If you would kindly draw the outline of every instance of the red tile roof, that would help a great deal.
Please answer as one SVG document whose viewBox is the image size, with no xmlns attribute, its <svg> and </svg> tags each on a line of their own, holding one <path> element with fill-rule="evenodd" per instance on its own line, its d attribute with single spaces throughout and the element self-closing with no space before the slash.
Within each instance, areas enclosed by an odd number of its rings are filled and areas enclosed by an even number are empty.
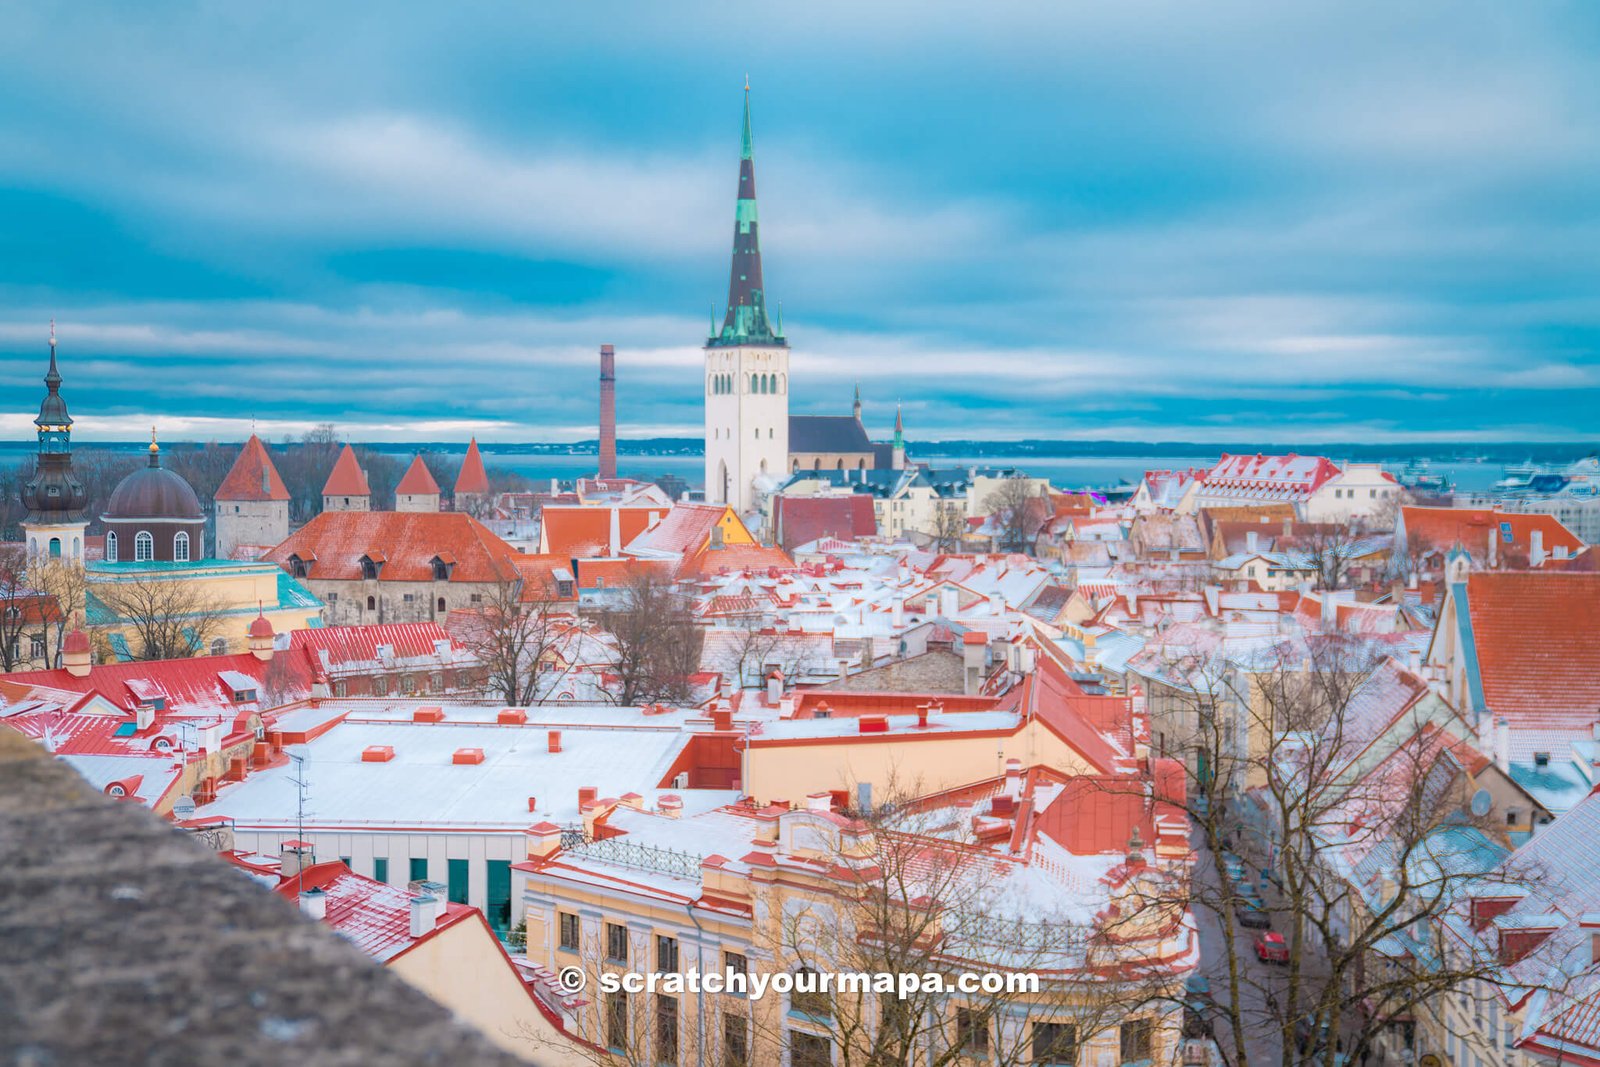
<svg viewBox="0 0 1600 1067">
<path fill-rule="evenodd" d="M 853 494 L 846 497 L 824 497 L 814 496 L 778 497 L 775 501 L 774 523 L 779 532 L 781 546 L 789 551 L 823 537 L 837 537 L 845 540 L 872 536 L 877 532 L 872 498 L 865 494 Z"/>
<path fill-rule="evenodd" d="M 288 501 L 290 495 L 261 440 L 254 433 L 248 439 L 231 469 L 215 493 L 214 499 L 232 501 Z"/>
<path fill-rule="evenodd" d="M 490 490 L 488 479 L 475 438 L 470 443 L 454 486 L 453 492 L 458 495 L 463 494 L 487 495 Z"/>
<path fill-rule="evenodd" d="M 670 510 L 662 507 L 546 506 L 541 511 L 541 546 L 544 552 L 571 560 L 613 555 L 609 543 L 612 511 L 617 513 L 619 529 L 619 550 L 665 515 Z"/>
<path fill-rule="evenodd" d="M 1147 800 L 1144 776 L 1077 776 L 1068 779 L 1060 793 L 1037 815 L 1037 829 L 1076 855 L 1087 855 L 1126 852 L 1136 826 L 1147 851 L 1158 839 L 1157 816 L 1184 825 L 1187 819 L 1181 807 L 1186 791 L 1182 766 L 1172 759 L 1153 760 L 1153 797 Z"/>
<path fill-rule="evenodd" d="M 1326 458 L 1291 454 L 1281 456 L 1224 454 L 1219 462 L 1204 478 L 1204 488 L 1213 491 L 1269 492 L 1294 499 L 1304 499 L 1326 482 L 1340 473 L 1339 468 Z"/>
<path fill-rule="evenodd" d="M 448 632 L 439 624 L 431 622 L 414 622 L 322 627 L 292 631 L 290 638 L 290 650 L 305 649 L 335 670 L 347 664 L 367 665 L 377 660 L 379 646 L 387 646 L 392 656 L 400 660 L 418 657 L 434 657 L 437 651 L 436 642 L 444 641 L 452 648 L 459 647 Z"/>
<path fill-rule="evenodd" d="M 65 668 L 12 673 L 0 678 L 6 702 L 20 702 L 25 689 L 43 687 L 61 692 L 99 695 L 115 706 L 130 711 L 138 707 L 144 695 L 158 695 L 165 699 L 165 715 L 185 716 L 236 710 L 222 672 L 241 674 L 261 682 L 271 670 L 279 704 L 309 696 L 314 672 L 309 659 L 304 654 L 278 653 L 269 661 L 263 661 L 248 653 L 154 661 L 133 661 L 95 665 L 86 677 L 75 677 Z"/>
<path fill-rule="evenodd" d="M 417 454 L 396 488 L 396 494 L 415 495 L 436 495 L 440 493 L 440 488 L 423 460 L 422 456 Z"/>
<path fill-rule="evenodd" d="M 370 488 L 365 474 L 360 467 L 352 448 L 349 444 L 345 444 L 323 488 L 323 495 L 328 496 L 363 496 L 370 495 Z"/>
<path fill-rule="evenodd" d="M 1467 600 L 1485 705 L 1496 715 L 1507 715 L 1514 727 L 1543 723 L 1561 723 L 1587 727 L 1600 715 L 1600 591 L 1600 573 L 1472 572 L 1467 580 Z"/>
<path fill-rule="evenodd" d="M 323 512 L 262 557 L 289 570 L 291 556 L 297 556 L 308 565 L 308 578 L 315 580 L 360 580 L 362 557 L 385 560 L 379 572 L 380 581 L 432 581 L 434 557 L 454 556 L 451 582 L 491 582 L 516 578 L 514 560 L 518 553 L 476 519 L 462 512 Z"/>
<path fill-rule="evenodd" d="M 756 544 L 732 544 L 719 549 L 706 548 L 695 554 L 686 554 L 677 570 L 677 576 L 681 578 L 710 576 L 725 573 L 767 571 L 773 568 L 791 572 L 796 566 L 792 558 L 780 548 L 763 546 Z"/>
<path fill-rule="evenodd" d="M 410 933 L 410 894 L 407 890 L 355 874 L 341 861 L 314 864 L 300 875 L 287 878 L 274 890 L 280 895 L 295 901 L 302 889 L 321 889 L 325 895 L 325 923 L 378 961 L 386 963 L 446 928 L 472 917 L 477 911 L 472 907 L 443 900 L 437 902 L 439 918 L 435 926 L 416 939 Z"/>
<path fill-rule="evenodd" d="M 1408 546 L 1425 551 L 1448 551 L 1458 540 L 1474 560 L 1486 560 L 1490 533 L 1497 539 L 1496 552 L 1499 562 L 1525 565 L 1528 561 L 1533 531 L 1541 531 L 1544 551 L 1547 558 L 1560 546 L 1570 555 L 1580 551 L 1584 543 L 1552 515 L 1541 513 L 1508 513 L 1495 510 L 1413 507 L 1402 507 L 1402 520 Z M 1505 539 L 1507 529 L 1511 540 Z"/>
</svg>

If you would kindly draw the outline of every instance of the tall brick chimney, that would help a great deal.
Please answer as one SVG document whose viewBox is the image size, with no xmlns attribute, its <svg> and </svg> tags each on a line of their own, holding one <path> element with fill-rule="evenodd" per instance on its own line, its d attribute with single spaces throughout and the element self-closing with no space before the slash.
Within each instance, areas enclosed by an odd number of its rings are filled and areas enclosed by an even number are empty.
<svg viewBox="0 0 1600 1067">
<path fill-rule="evenodd" d="M 600 400 L 598 478 L 603 481 L 617 478 L 616 454 L 615 370 L 613 345 L 605 344 L 600 347 Z"/>
</svg>

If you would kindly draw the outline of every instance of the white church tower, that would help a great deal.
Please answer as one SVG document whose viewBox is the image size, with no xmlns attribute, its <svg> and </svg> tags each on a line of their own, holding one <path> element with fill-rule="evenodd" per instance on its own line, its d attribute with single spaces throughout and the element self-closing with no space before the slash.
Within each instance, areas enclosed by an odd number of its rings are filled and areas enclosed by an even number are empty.
<svg viewBox="0 0 1600 1067">
<path fill-rule="evenodd" d="M 748 85 L 745 90 L 742 148 L 728 305 L 722 328 L 705 345 L 705 499 L 711 503 L 726 503 L 743 513 L 756 504 L 755 482 L 763 477 L 775 482 L 786 477 L 789 447 L 788 398 L 789 351 L 779 320 L 775 329 L 769 317 L 763 282 L 757 215 Z"/>
</svg>

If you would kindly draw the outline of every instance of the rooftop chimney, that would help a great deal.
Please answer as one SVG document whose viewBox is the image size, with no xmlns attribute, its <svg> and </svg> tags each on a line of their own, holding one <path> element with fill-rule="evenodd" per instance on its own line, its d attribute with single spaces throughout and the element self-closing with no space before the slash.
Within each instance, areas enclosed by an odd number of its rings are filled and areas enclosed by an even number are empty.
<svg viewBox="0 0 1600 1067">
<path fill-rule="evenodd" d="M 600 346 L 600 366 L 599 389 L 600 396 L 598 478 L 602 480 L 613 480 L 617 477 L 616 456 L 615 374 L 614 347 L 608 343 Z"/>
<path fill-rule="evenodd" d="M 784 690 L 784 676 L 780 668 L 775 667 L 767 676 L 767 701 L 769 705 L 776 706 L 781 702 Z"/>
<path fill-rule="evenodd" d="M 62 662 L 64 667 L 72 677 L 79 678 L 87 677 L 91 671 L 91 648 L 86 634 L 80 629 L 75 628 L 66 635 L 62 651 Z"/>
<path fill-rule="evenodd" d="M 291 878 L 300 874 L 302 870 L 314 863 L 314 853 L 310 846 L 301 841 L 287 841 L 280 847 L 280 877 Z"/>
<path fill-rule="evenodd" d="M 423 895 L 410 898 L 410 926 L 409 933 L 412 938 L 421 938 L 434 928 L 437 922 L 438 902 L 436 898 L 430 895 Z"/>
<path fill-rule="evenodd" d="M 1543 542 L 1543 531 L 1535 529 L 1530 532 L 1530 548 L 1529 552 L 1530 566 L 1536 568 L 1541 566 L 1545 558 L 1545 552 Z"/>
<path fill-rule="evenodd" d="M 548 753 L 560 753 L 562 750 L 561 731 L 557 730 L 551 730 L 548 734 Z"/>
<path fill-rule="evenodd" d="M 1494 725 L 1494 757 L 1497 767 L 1503 772 L 1508 773 L 1510 761 L 1510 728 L 1507 720 L 1502 717 L 1496 719 Z"/>
<path fill-rule="evenodd" d="M 299 904 L 302 911 L 312 919 L 320 922 L 326 918 L 326 895 L 321 888 L 312 888 L 299 892 Z"/>
<path fill-rule="evenodd" d="M 1258 540 L 1257 532 L 1253 530 L 1246 532 L 1246 551 L 1253 554 L 1257 552 Z"/>
<path fill-rule="evenodd" d="M 968 695 L 976 694 L 984 683 L 988 657 L 987 634 L 977 630 L 969 630 L 963 636 L 964 692 Z"/>
</svg>

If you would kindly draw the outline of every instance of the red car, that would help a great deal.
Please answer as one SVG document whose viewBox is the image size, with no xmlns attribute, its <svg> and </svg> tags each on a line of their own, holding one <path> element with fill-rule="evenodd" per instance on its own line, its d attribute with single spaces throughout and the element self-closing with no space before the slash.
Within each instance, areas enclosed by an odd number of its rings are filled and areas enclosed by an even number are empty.
<svg viewBox="0 0 1600 1067">
<path fill-rule="evenodd" d="M 1259 960 L 1266 962 L 1287 964 L 1289 957 L 1289 947 L 1281 934 L 1268 930 L 1258 934 L 1254 941 L 1254 948 Z"/>
</svg>

